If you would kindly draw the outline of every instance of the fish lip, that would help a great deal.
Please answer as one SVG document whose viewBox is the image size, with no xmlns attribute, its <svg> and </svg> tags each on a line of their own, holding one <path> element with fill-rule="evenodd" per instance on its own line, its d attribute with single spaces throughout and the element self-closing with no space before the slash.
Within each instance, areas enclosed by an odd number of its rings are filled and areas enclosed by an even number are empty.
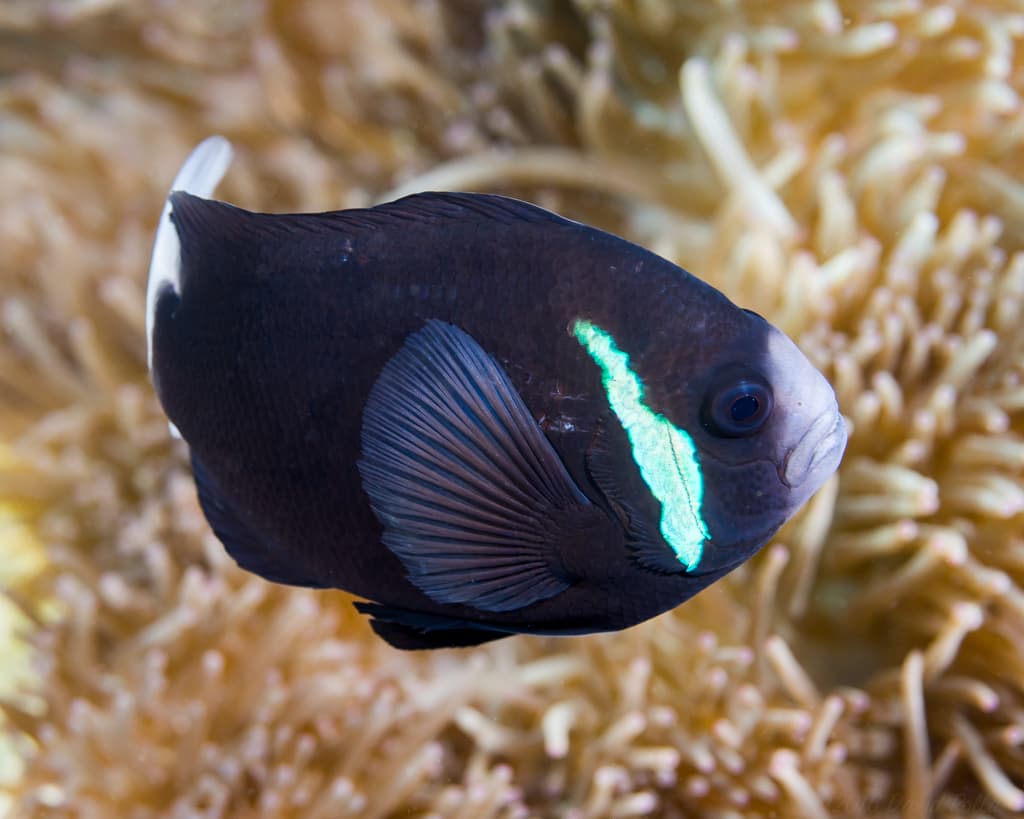
<svg viewBox="0 0 1024 819">
<path fill-rule="evenodd" d="M 815 422 L 805 436 L 794 446 L 788 450 L 778 470 L 780 481 L 788 488 L 795 489 L 806 483 L 809 478 L 818 472 L 819 467 L 837 452 L 841 455 L 846 443 L 846 429 L 843 417 L 838 412 L 833 416 L 824 415 Z"/>
</svg>

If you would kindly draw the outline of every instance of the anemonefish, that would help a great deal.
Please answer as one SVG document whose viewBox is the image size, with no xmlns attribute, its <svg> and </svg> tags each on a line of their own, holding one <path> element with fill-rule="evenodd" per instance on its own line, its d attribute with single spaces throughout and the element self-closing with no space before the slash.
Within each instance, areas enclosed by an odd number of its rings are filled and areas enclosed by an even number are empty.
<svg viewBox="0 0 1024 819">
<path fill-rule="evenodd" d="M 164 208 L 155 243 L 147 296 L 148 353 L 153 383 L 170 422 L 189 447 L 201 507 L 214 532 L 240 566 L 277 583 L 348 590 L 370 602 L 356 604 L 386 641 L 404 649 L 474 645 L 515 633 L 566 635 L 623 629 L 677 606 L 754 555 L 836 470 L 846 445 L 846 428 L 830 384 L 783 332 L 676 265 L 621 238 L 512 198 L 470 193 L 423 193 L 371 208 L 312 214 L 257 214 L 209 198 L 231 160 L 230 145 L 213 136 L 186 160 Z"/>
</svg>

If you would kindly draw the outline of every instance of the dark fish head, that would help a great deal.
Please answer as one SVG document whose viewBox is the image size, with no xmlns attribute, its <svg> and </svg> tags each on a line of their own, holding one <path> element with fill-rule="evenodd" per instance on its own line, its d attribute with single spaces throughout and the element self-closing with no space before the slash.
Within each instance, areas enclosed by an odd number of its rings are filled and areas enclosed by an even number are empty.
<svg viewBox="0 0 1024 819">
<path fill-rule="evenodd" d="M 846 429 L 832 388 L 789 338 L 755 313 L 739 309 L 718 294 L 704 305 L 700 321 L 672 323 L 672 333 L 652 332 L 650 342 L 634 356 L 612 335 L 588 321 L 577 322 L 574 333 L 600 367 L 608 405 L 621 426 L 590 451 L 591 475 L 607 497 L 626 512 L 638 561 L 655 570 L 701 575 L 735 567 L 753 555 L 835 472 L 846 445 Z"/>
<path fill-rule="evenodd" d="M 847 443 L 846 427 L 830 384 L 786 335 L 751 311 L 744 311 L 744 319 L 737 323 L 733 338 L 722 343 L 722 352 L 704 377 L 690 380 L 688 415 L 697 407 L 697 423 L 690 425 L 703 485 L 701 512 L 709 533 L 697 571 L 701 573 L 735 565 L 747 559 L 816 492 L 837 469 Z"/>
</svg>

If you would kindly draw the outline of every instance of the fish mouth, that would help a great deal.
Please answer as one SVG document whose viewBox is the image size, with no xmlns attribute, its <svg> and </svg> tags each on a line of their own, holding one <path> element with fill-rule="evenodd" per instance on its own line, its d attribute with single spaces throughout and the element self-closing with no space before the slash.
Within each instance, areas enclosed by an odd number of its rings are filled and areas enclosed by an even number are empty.
<svg viewBox="0 0 1024 819">
<path fill-rule="evenodd" d="M 815 422 L 801 440 L 787 452 L 779 471 L 779 476 L 782 483 L 791 489 L 795 489 L 807 483 L 810 478 L 821 473 L 827 468 L 826 475 L 835 470 L 845 449 L 847 438 L 846 426 L 842 414 L 836 413 L 832 415 L 824 415 Z"/>
</svg>

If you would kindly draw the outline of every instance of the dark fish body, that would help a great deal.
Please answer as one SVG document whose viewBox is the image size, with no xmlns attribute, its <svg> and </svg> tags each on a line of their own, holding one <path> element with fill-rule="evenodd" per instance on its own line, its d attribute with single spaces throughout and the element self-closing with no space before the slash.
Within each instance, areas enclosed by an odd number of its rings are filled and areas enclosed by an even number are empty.
<svg viewBox="0 0 1024 819">
<path fill-rule="evenodd" d="M 181 250 L 174 275 L 151 281 L 151 367 L 160 401 L 191 451 L 203 509 L 213 528 L 240 565 L 277 582 L 344 589 L 368 599 L 378 633 L 405 648 L 474 644 L 512 632 L 552 634 L 584 633 L 627 627 L 672 608 L 750 557 L 835 469 L 846 437 L 829 387 L 780 332 L 675 265 L 622 239 L 514 200 L 476 194 L 422 194 L 371 209 L 296 215 L 257 214 L 179 191 L 169 198 L 169 218 Z M 639 466 L 632 436 L 676 435 L 692 440 L 703 489 L 694 513 L 707 536 L 689 566 L 666 545 L 664 508 Z M 745 382 L 747 372 L 771 380 L 772 416 L 756 435 L 715 435 L 711 394 Z M 641 384 L 643 416 L 633 424 L 610 403 L 609 373 L 581 339 L 587 327 L 628 363 L 615 384 Z M 671 486 L 687 486 L 677 463 Z"/>
</svg>

